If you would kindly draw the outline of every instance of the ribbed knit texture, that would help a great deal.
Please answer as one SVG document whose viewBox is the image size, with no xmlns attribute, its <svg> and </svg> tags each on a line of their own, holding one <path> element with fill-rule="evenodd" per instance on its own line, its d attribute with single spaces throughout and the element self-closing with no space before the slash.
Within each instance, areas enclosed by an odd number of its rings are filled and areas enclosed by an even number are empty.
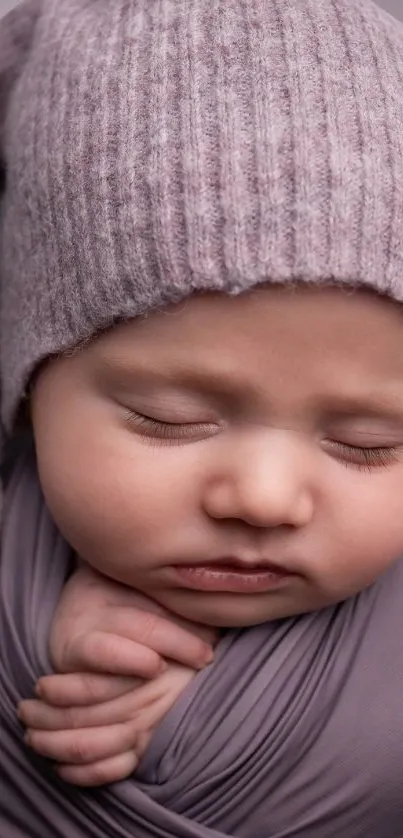
<svg viewBox="0 0 403 838">
<path fill-rule="evenodd" d="M 329 281 L 350 286 L 366 285 L 403 302 L 403 26 L 367 0 L 71 0 L 25 3 L 0 23 L 2 64 L 13 65 L 5 98 L 3 74 L 1 152 L 8 173 L 1 220 L 1 414 L 9 430 L 32 370 L 42 358 L 74 345 L 121 318 L 129 318 L 179 300 L 202 288 L 236 294 L 266 280 L 278 283 Z M 33 13 L 27 40 L 27 10 Z"/>
</svg>

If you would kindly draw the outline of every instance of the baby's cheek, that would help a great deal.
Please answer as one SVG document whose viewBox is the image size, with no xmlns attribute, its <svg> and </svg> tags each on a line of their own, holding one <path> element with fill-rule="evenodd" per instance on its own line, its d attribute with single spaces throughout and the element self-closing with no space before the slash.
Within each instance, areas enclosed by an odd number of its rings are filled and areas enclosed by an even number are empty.
<svg viewBox="0 0 403 838">
<path fill-rule="evenodd" d="M 390 476 L 386 470 L 383 475 L 368 476 L 368 480 L 373 482 L 369 500 L 362 493 L 361 504 L 357 498 L 356 521 L 356 537 L 352 533 L 351 542 L 354 548 L 357 544 L 357 563 L 364 568 L 368 567 L 368 572 L 379 575 L 387 569 L 395 560 L 403 554 L 403 465 L 399 470 L 391 471 Z"/>
<path fill-rule="evenodd" d="M 149 564 L 149 556 L 153 551 L 153 544 L 161 540 L 159 535 L 164 528 L 164 521 L 170 517 L 163 502 L 159 504 L 156 489 L 152 492 L 137 470 L 130 468 L 124 462 L 105 463 L 93 462 L 87 459 L 79 470 L 71 467 L 67 461 L 64 468 L 59 465 L 57 472 L 48 470 L 44 475 L 43 481 L 46 500 L 54 520 L 67 541 L 79 555 L 96 569 L 117 580 L 131 584 L 133 571 Z"/>
<path fill-rule="evenodd" d="M 375 582 L 397 560 L 403 555 L 403 532 L 400 524 L 384 528 L 381 521 L 378 527 L 371 526 L 345 530 L 338 542 L 338 549 L 330 552 L 329 559 L 326 564 L 326 571 L 323 575 L 323 586 L 331 597 L 335 600 L 352 596 Z"/>
</svg>

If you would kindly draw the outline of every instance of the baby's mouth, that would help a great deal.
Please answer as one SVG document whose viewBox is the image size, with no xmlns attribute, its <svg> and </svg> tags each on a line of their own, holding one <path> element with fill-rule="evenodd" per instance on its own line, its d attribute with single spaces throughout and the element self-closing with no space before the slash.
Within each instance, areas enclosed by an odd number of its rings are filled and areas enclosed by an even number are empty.
<svg viewBox="0 0 403 838">
<path fill-rule="evenodd" d="M 256 593 L 283 588 L 295 574 L 286 568 L 269 562 L 247 563 L 230 557 L 216 561 L 189 565 L 176 565 L 172 567 L 173 574 L 181 587 L 202 591 L 230 592 L 239 593 Z"/>
</svg>

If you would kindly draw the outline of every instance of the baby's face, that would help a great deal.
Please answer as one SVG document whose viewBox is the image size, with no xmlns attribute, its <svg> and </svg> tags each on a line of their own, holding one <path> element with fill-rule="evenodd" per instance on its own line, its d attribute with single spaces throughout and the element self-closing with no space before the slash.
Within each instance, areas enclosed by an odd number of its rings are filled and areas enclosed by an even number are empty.
<svg viewBox="0 0 403 838">
<path fill-rule="evenodd" d="M 171 610 L 191 620 L 218 626 L 243 626 L 317 609 L 356 593 L 376 580 L 403 552 L 403 314 L 400 306 L 365 293 L 346 294 L 339 290 L 262 288 L 237 298 L 214 295 L 195 297 L 175 308 L 115 328 L 75 356 L 50 363 L 39 376 L 33 395 L 33 418 L 41 480 L 49 507 L 62 533 L 82 558 L 105 574 L 143 591 Z M 236 571 L 217 565 L 214 572 L 200 566 L 237 560 L 244 564 Z"/>
</svg>

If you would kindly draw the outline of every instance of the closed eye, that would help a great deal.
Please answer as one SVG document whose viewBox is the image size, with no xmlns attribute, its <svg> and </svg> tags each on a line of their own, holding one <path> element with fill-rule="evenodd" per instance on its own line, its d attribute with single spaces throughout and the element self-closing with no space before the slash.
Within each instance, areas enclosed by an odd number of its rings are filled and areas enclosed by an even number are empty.
<svg viewBox="0 0 403 838">
<path fill-rule="evenodd" d="M 127 409 L 125 418 L 128 423 L 139 429 L 140 433 L 144 436 L 154 440 L 156 444 L 161 443 L 181 444 L 187 441 L 193 442 L 204 439 L 217 431 L 217 425 L 210 423 L 175 423 L 167 422 Z"/>
<path fill-rule="evenodd" d="M 396 446 L 387 446 L 365 447 L 353 445 L 342 442 L 331 440 L 329 450 L 346 464 L 361 469 L 369 471 L 378 468 L 386 468 L 399 460 L 399 453 L 402 451 L 402 447 Z"/>
</svg>

